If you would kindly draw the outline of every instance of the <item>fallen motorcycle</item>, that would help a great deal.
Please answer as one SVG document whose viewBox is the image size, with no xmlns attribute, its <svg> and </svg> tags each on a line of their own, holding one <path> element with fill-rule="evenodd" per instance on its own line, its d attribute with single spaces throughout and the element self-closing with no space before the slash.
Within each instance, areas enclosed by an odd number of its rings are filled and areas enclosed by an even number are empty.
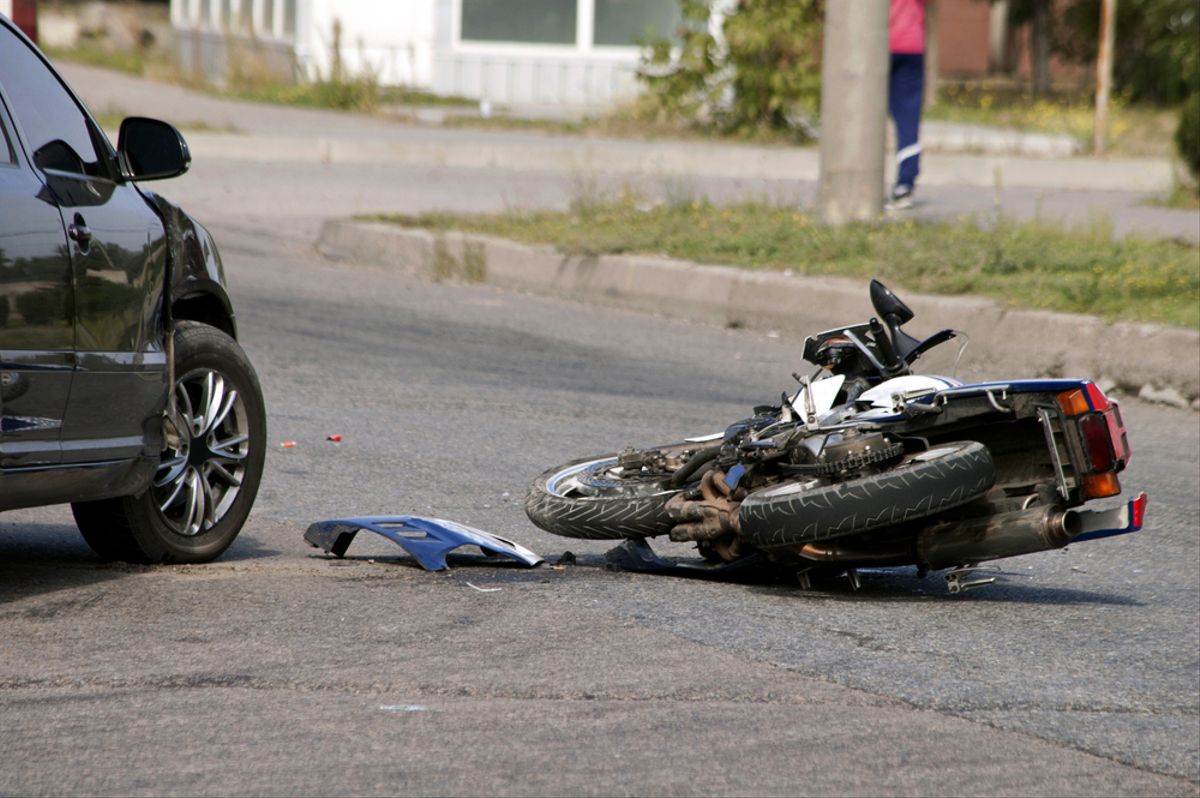
<svg viewBox="0 0 1200 798">
<path fill-rule="evenodd" d="M 717 433 L 676 443 L 581 459 L 549 470 L 533 482 L 526 499 L 526 514 L 541 529 L 569 538 L 624 539 L 623 561 L 640 570 L 672 572 L 673 564 L 655 556 L 645 539 L 666 534 L 673 541 L 693 541 L 710 568 L 733 568 L 752 559 L 794 569 L 804 587 L 820 574 L 846 574 L 857 588 L 859 568 L 916 565 L 919 575 L 943 569 L 950 592 L 989 583 L 993 578 L 975 578 L 980 563 L 1141 529 L 1146 505 L 1146 494 L 1110 509 L 1085 508 L 1086 503 L 1120 494 L 1119 474 L 1130 461 L 1130 447 L 1118 405 L 1087 379 L 1030 379 L 965 384 L 952 378 L 913 373 L 913 364 L 929 350 L 960 335 L 946 328 L 920 341 L 903 331 L 914 312 L 881 283 L 872 279 L 869 294 L 878 317 L 806 338 L 802 357 L 817 367 L 813 375 L 797 377 L 799 389 Z"/>
</svg>

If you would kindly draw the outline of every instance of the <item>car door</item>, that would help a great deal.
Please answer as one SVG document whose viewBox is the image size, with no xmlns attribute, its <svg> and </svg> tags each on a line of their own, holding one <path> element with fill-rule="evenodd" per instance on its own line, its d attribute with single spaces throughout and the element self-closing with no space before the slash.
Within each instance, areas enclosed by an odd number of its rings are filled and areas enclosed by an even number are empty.
<svg viewBox="0 0 1200 798">
<path fill-rule="evenodd" d="M 73 287 L 66 233 L 55 201 L 16 143 L 6 103 L 0 93 L 0 469 L 40 468 L 57 464 L 61 459 L 60 439 L 74 366 Z M 0 36 L 8 32 L 0 26 Z"/>
<path fill-rule="evenodd" d="M 166 358 L 161 335 L 161 302 L 167 250 L 163 223 L 131 182 L 119 180 L 115 156 L 110 144 L 60 78 L 28 43 L 7 28 L 0 43 L 0 79 L 26 153 L 56 203 L 69 243 L 75 360 L 75 367 L 60 437 L 63 464 L 110 461 L 158 455 L 161 441 L 161 415 L 166 395 Z"/>
</svg>

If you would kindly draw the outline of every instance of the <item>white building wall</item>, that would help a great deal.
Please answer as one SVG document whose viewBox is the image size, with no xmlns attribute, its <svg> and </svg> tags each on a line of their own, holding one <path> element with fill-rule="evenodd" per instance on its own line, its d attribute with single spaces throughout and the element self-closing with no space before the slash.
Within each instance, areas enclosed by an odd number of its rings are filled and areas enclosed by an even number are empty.
<svg viewBox="0 0 1200 798">
<path fill-rule="evenodd" d="M 583 107 L 603 106 L 635 96 L 639 88 L 635 72 L 640 57 L 637 47 L 602 47 L 592 45 L 592 0 L 577 0 L 578 14 L 576 40 L 573 44 L 553 45 L 498 42 L 464 41 L 461 35 L 461 0 L 437 0 L 437 38 L 433 61 L 433 90 L 438 93 L 456 95 L 510 105 L 559 105 Z"/>
<path fill-rule="evenodd" d="M 291 70 L 297 79 L 328 79 L 334 71 L 334 22 L 339 22 L 341 64 L 345 77 L 370 74 L 383 85 L 402 85 L 510 105 L 602 106 L 635 96 L 639 88 L 635 73 L 640 51 L 634 46 L 602 46 L 593 44 L 592 17 L 598 0 L 577 0 L 576 40 L 559 44 L 525 44 L 512 42 L 464 40 L 461 34 L 461 0 L 171 0 L 171 18 L 184 65 L 220 83 L 232 49 L 249 47 L 269 55 L 278 70 Z"/>
<path fill-rule="evenodd" d="M 298 61 L 307 76 L 312 79 L 329 77 L 333 68 L 333 44 L 335 19 L 340 25 L 340 48 L 342 65 L 347 75 L 371 74 L 385 85 L 403 85 L 427 89 L 433 86 L 433 64 L 435 0 L 391 0 L 385 3 L 369 0 L 304 0 L 305 11 L 296 44 Z"/>
<path fill-rule="evenodd" d="M 0 0 L 0 13 L 10 18 L 11 20 L 12 12 L 12 0 Z"/>
</svg>

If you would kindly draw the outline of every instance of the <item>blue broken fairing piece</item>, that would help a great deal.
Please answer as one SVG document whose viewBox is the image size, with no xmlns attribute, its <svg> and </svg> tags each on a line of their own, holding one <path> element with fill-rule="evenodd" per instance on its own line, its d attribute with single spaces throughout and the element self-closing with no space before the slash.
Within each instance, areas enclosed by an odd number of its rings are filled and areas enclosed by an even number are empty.
<svg viewBox="0 0 1200 798">
<path fill-rule="evenodd" d="M 644 538 L 631 538 L 605 553 L 607 566 L 613 570 L 707 579 L 726 579 L 737 574 L 751 572 L 768 565 L 765 555 L 758 551 L 728 563 L 704 563 L 670 560 L 659 556 Z"/>
<path fill-rule="evenodd" d="M 340 558 L 344 555 L 355 535 L 361 530 L 374 532 L 399 545 L 426 570 L 435 571 L 447 569 L 446 554 L 454 549 L 466 545 L 478 546 L 484 553 L 509 558 L 531 567 L 544 561 L 541 557 L 519 545 L 478 529 L 447 520 L 412 516 L 377 516 L 337 519 L 317 522 L 310 525 L 304 535 L 305 540 L 311 545 Z"/>
</svg>

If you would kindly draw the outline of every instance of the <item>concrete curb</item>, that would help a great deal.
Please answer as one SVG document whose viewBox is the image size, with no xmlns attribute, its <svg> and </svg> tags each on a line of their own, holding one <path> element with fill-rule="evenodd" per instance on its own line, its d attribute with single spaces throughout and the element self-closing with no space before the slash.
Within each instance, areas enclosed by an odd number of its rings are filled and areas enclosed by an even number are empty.
<svg viewBox="0 0 1200 798">
<path fill-rule="evenodd" d="M 794 275 L 697 264 L 652 256 L 566 255 L 549 246 L 527 245 L 493 237 L 455 232 L 444 234 L 381 223 L 334 220 L 324 223 L 317 248 L 328 257 L 426 277 L 481 280 L 495 286 L 656 313 L 671 317 L 800 336 L 865 319 L 872 313 L 863 281 Z M 1200 332 L 1167 326 L 1126 322 L 1109 323 L 1091 316 L 1031 310 L 1010 310 L 983 298 L 922 295 L 900 292 L 916 313 L 915 331 L 928 333 L 941 326 L 965 331 L 971 342 L 958 375 L 970 379 L 1000 379 L 1008 377 L 1090 377 L 1105 387 L 1178 406 L 1200 408 Z"/>
</svg>

